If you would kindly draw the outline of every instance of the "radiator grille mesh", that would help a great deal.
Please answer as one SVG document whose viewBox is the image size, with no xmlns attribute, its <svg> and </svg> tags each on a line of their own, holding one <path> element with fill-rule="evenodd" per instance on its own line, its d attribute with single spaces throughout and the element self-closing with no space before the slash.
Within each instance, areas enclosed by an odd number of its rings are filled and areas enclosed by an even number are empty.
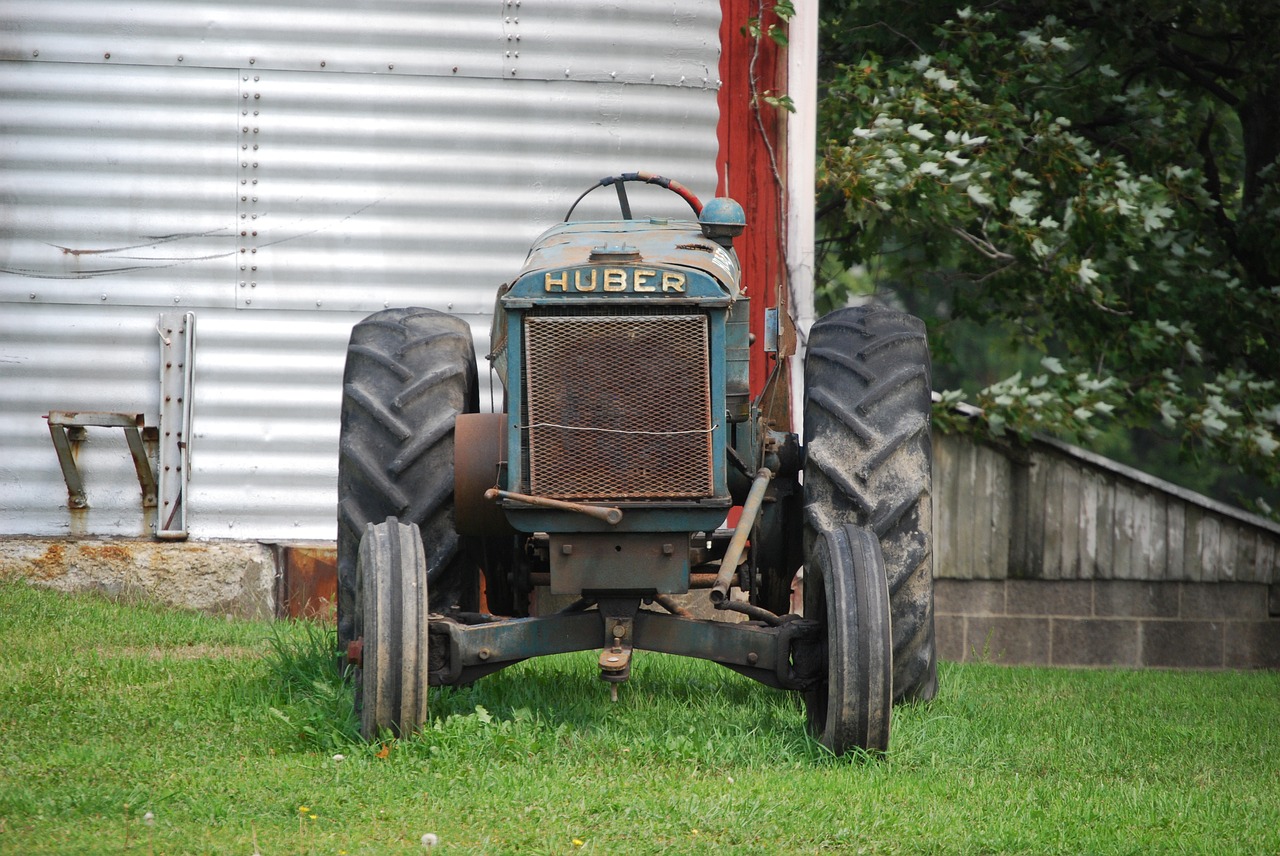
<svg viewBox="0 0 1280 856">
<path fill-rule="evenodd" d="M 533 316 L 525 318 L 526 396 L 525 409 L 530 493 L 540 496 L 583 500 L 689 498 L 711 497 L 713 489 L 707 319 L 703 315 Z"/>
</svg>

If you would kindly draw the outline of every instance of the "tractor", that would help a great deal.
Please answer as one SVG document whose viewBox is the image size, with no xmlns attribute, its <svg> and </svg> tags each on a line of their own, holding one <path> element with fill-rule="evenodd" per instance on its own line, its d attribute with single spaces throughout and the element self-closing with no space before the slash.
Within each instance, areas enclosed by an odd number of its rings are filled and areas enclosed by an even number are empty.
<svg viewBox="0 0 1280 856">
<path fill-rule="evenodd" d="M 749 384 L 750 351 L 776 342 L 749 331 L 749 299 L 733 244 L 746 225 L 742 206 L 726 197 L 705 204 L 676 181 L 643 172 L 603 178 L 577 198 L 564 220 L 536 238 L 519 273 L 497 293 L 488 360 L 504 391 L 501 412 L 482 413 L 472 332 L 464 320 L 426 308 L 392 308 L 374 314 L 354 326 L 346 356 L 339 456 L 338 637 L 351 668 L 364 737 L 411 733 L 428 720 L 428 687 L 465 684 L 533 656 L 598 649 L 600 676 L 614 693 L 629 677 L 634 650 L 651 650 L 712 660 L 769 686 L 803 693 L 808 729 L 832 753 L 887 750 L 893 703 L 932 698 L 937 684 L 933 632 L 931 526 L 930 364 L 923 322 L 897 311 L 860 307 L 836 310 L 811 326 L 804 365 L 803 437 L 784 431 L 789 398 L 777 375 L 754 399 Z M 633 216 L 627 185 L 651 184 L 677 194 L 693 217 Z M 579 201 L 600 186 L 616 188 L 621 217 L 608 220 L 573 219 Z M 703 613 L 733 620 L 693 617 L 686 594 L 704 592 Z"/>
</svg>

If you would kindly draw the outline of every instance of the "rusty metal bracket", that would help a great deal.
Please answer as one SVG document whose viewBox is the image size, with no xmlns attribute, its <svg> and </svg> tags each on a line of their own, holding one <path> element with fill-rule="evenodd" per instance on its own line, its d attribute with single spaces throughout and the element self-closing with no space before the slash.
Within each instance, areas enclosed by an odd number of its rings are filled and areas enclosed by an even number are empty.
<svg viewBox="0 0 1280 856">
<path fill-rule="evenodd" d="M 144 431 L 152 439 L 154 429 L 146 428 L 144 414 L 136 414 L 87 411 L 50 411 L 46 416 L 51 436 L 68 490 L 68 503 L 70 508 L 81 509 L 89 507 L 83 479 L 78 469 L 73 444 L 83 440 L 88 427 L 113 427 L 123 429 L 141 489 L 144 509 L 157 507 L 157 478 L 144 442 Z"/>
</svg>

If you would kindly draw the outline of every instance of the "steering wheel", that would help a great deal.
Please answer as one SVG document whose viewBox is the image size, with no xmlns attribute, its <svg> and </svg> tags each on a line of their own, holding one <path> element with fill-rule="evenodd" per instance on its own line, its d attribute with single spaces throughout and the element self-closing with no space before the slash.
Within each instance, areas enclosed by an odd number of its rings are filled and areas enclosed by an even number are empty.
<svg viewBox="0 0 1280 856">
<path fill-rule="evenodd" d="M 564 222 L 568 222 L 578 204 L 590 193 L 598 188 L 611 185 L 615 187 L 618 195 L 621 212 L 624 220 L 633 220 L 629 201 L 625 189 L 625 183 L 634 182 L 657 185 L 678 195 L 688 203 L 696 216 L 701 214 L 702 204 L 693 192 L 676 181 L 649 172 L 633 172 L 603 178 L 586 190 L 573 202 L 564 218 Z"/>
</svg>

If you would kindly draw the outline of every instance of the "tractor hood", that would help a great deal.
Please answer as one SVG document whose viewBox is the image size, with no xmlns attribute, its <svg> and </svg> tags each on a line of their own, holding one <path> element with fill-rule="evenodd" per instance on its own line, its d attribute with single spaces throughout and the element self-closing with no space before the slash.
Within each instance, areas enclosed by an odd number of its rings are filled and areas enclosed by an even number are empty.
<svg viewBox="0 0 1280 856">
<path fill-rule="evenodd" d="M 516 280 L 506 295 L 518 299 L 545 297 L 563 282 L 566 293 L 584 296 L 593 292 L 625 291 L 637 296 L 644 292 L 669 297 L 677 296 L 676 283 L 689 283 L 679 289 L 680 298 L 717 298 L 731 302 L 739 296 L 740 268 L 735 254 L 703 236 L 699 223 L 656 218 L 649 220 L 609 221 L 583 221 L 559 224 L 544 232 L 534 243 Z M 689 273 L 702 274 L 714 281 L 710 283 Z M 715 293 L 707 293 L 706 286 L 713 286 Z"/>
</svg>

